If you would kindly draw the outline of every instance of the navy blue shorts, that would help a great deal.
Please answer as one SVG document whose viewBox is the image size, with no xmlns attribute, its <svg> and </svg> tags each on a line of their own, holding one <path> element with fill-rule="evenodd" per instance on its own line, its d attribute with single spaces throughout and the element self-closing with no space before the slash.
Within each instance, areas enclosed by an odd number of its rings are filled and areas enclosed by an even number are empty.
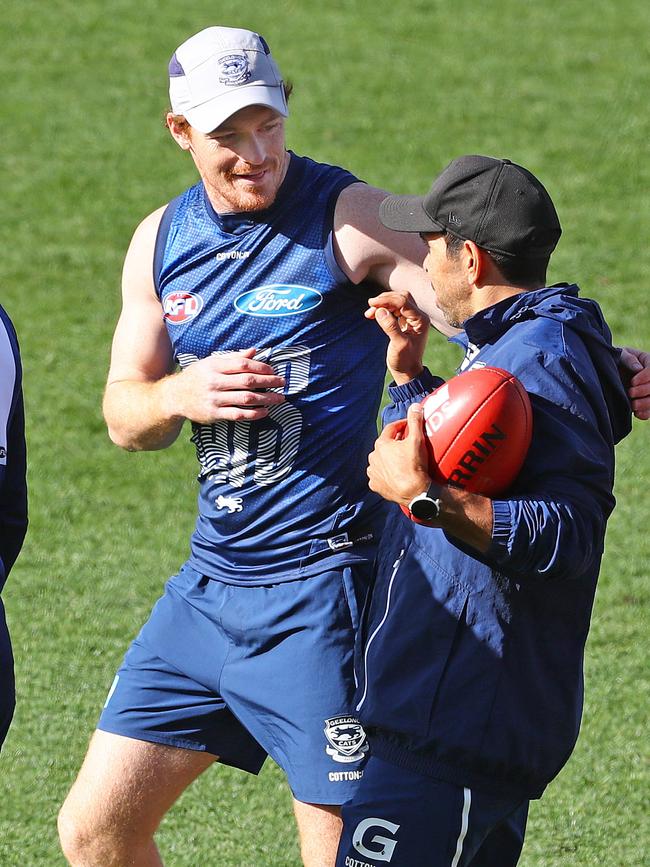
<svg viewBox="0 0 650 867">
<path fill-rule="evenodd" d="M 268 753 L 286 772 L 291 789 L 297 800 L 321 804 L 340 804 L 350 798 L 362 775 L 368 749 L 364 733 L 353 713 L 353 650 L 361 603 L 365 594 L 370 567 L 364 562 L 309 577 L 266 586 L 237 586 L 205 577 L 186 565 L 167 583 L 165 592 L 123 659 L 98 724 L 99 729 L 137 739 L 209 752 L 227 764 L 258 774 Z"/>
<path fill-rule="evenodd" d="M 3 743 L 7 734 L 13 715 L 15 706 L 15 689 L 13 657 L 10 639 L 6 621 L 2 599 L 0 597 L 0 748 Z"/>
<path fill-rule="evenodd" d="M 356 794 L 342 809 L 343 829 L 336 867 L 436 867 L 514 867 L 517 863 L 523 844 L 529 802 L 491 795 L 444 782 L 405 769 L 371 756 Z"/>
</svg>

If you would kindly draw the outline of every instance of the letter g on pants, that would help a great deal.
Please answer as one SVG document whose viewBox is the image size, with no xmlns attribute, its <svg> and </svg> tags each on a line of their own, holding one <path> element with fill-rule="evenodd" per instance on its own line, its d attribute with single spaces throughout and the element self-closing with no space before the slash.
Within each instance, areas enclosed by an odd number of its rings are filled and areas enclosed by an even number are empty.
<svg viewBox="0 0 650 867">
<path fill-rule="evenodd" d="M 353 845 L 359 853 L 376 861 L 390 862 L 398 841 L 378 834 L 369 839 L 368 842 L 377 848 L 369 849 L 364 844 L 364 836 L 369 829 L 376 828 L 382 828 L 395 835 L 400 825 L 375 817 L 371 817 L 361 821 L 356 828 L 353 835 Z"/>
</svg>

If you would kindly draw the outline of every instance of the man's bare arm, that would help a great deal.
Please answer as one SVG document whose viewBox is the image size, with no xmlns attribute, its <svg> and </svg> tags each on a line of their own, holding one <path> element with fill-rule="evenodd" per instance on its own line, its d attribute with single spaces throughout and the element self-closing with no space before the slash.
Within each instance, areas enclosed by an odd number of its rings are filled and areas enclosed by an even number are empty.
<svg viewBox="0 0 650 867">
<path fill-rule="evenodd" d="M 160 208 L 143 221 L 135 232 L 125 260 L 122 286 L 123 306 L 113 340 L 111 360 L 103 408 L 111 439 L 118 445 L 129 450 L 153 450 L 167 447 L 176 439 L 186 418 L 201 423 L 211 423 L 218 420 L 255 420 L 266 417 L 271 405 L 283 402 L 283 394 L 267 390 L 282 388 L 285 380 L 276 375 L 270 365 L 254 360 L 255 348 L 205 358 L 178 372 L 174 372 L 173 352 L 163 318 L 163 312 L 153 283 L 153 256 L 157 231 L 164 208 Z"/>
<path fill-rule="evenodd" d="M 422 266 L 426 251 L 421 239 L 415 234 L 393 232 L 382 225 L 378 216 L 380 203 L 388 196 L 387 192 L 362 184 L 353 184 L 342 191 L 337 202 L 334 217 L 334 244 L 337 261 L 344 272 L 353 283 L 360 283 L 365 280 L 374 281 L 380 288 L 411 294 L 421 309 L 426 312 L 435 328 L 445 335 L 457 333 L 446 321 L 435 300 L 435 294 L 428 277 Z"/>
</svg>

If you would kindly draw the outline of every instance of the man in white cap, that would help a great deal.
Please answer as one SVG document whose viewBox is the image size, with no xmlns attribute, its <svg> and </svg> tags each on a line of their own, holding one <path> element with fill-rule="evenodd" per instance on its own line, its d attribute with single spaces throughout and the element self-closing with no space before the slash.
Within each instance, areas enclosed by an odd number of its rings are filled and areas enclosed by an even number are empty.
<svg viewBox="0 0 650 867">
<path fill-rule="evenodd" d="M 64 852 L 73 865 L 162 864 L 152 837 L 165 813 L 187 786 L 215 760 L 257 774 L 268 753 L 285 771 L 291 788 L 305 866 L 333 865 L 340 831 L 339 805 L 349 799 L 363 774 L 368 744 L 353 709 L 353 641 L 385 503 L 368 490 L 365 469 L 383 385 L 386 336 L 364 317 L 367 295 L 382 289 L 409 290 L 439 329 L 450 334 L 421 268 L 421 241 L 382 227 L 377 214 L 386 193 L 363 184 L 345 170 L 298 157 L 285 149 L 286 87 L 262 37 L 246 30 L 212 26 L 181 44 L 170 62 L 170 134 L 194 159 L 201 181 L 144 220 L 135 232 L 123 270 L 123 311 L 115 333 L 104 410 L 112 440 L 128 450 L 165 448 L 177 438 L 186 419 L 191 420 L 200 468 L 199 512 L 188 561 L 172 580 L 129 650 L 113 684 L 83 767 L 61 811 L 59 826 Z"/>
<path fill-rule="evenodd" d="M 79 776 L 60 814 L 62 848 L 72 864 L 161 864 L 152 836 L 164 814 L 189 783 L 216 760 L 257 774 L 268 753 L 285 770 L 293 794 L 305 865 L 333 865 L 340 830 L 339 805 L 350 797 L 363 772 L 367 751 L 366 737 L 353 712 L 353 641 L 384 505 L 367 487 L 365 460 L 376 435 L 376 419 L 385 373 L 386 335 L 364 316 L 369 293 L 391 287 L 422 291 L 434 316 L 428 283 L 420 267 L 420 242 L 382 228 L 377 215 L 385 193 L 361 183 L 345 170 L 298 157 L 284 148 L 287 90 L 262 36 L 245 30 L 211 26 L 179 46 L 169 65 L 171 109 L 166 122 L 178 146 L 192 154 L 201 182 L 145 219 L 135 232 L 123 270 L 123 310 L 115 334 L 104 409 L 112 440 L 129 450 L 165 448 L 177 438 L 185 420 L 190 418 L 200 466 L 199 514 L 188 561 L 172 580 L 120 667 Z"/>
</svg>

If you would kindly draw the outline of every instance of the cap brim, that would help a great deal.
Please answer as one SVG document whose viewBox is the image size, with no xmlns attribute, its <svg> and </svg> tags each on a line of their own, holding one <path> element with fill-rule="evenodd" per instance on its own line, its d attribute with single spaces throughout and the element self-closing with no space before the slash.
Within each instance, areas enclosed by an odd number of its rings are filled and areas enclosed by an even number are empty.
<svg viewBox="0 0 650 867">
<path fill-rule="evenodd" d="M 433 220 L 426 212 L 423 205 L 423 197 L 417 196 L 390 196 L 381 203 L 379 211 L 379 218 L 383 225 L 396 231 L 417 233 L 438 232 L 445 231 L 445 227 Z"/>
<path fill-rule="evenodd" d="M 283 86 L 250 85 L 237 87 L 230 93 L 222 94 L 196 107 L 186 109 L 182 112 L 188 121 L 197 131 L 206 134 L 211 132 L 221 125 L 236 112 L 244 108 L 254 105 L 260 105 L 273 109 L 285 117 L 289 114 Z"/>
</svg>

